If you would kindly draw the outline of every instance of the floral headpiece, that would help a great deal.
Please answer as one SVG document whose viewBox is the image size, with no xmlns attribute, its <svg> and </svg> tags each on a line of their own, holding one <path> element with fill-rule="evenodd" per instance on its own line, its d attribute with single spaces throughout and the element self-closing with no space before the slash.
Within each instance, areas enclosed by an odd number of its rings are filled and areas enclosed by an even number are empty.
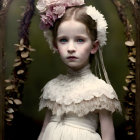
<svg viewBox="0 0 140 140">
<path fill-rule="evenodd" d="M 77 6 L 85 4 L 84 1 L 85 0 L 40 0 L 37 2 L 37 6 L 36 6 L 40 13 L 41 17 L 41 28 L 43 29 L 50 28 L 57 19 L 62 17 L 65 13 L 67 7 Z"/>
<path fill-rule="evenodd" d="M 104 14 L 102 14 L 94 7 L 90 5 L 91 6 L 87 6 L 87 11 L 86 12 L 94 21 L 95 19 L 95 21 L 97 24 L 97 40 L 98 40 L 101 47 L 105 45 L 106 45 L 107 38 L 106 37 L 106 30 L 108 27 L 107 28 L 107 23 L 103 15 Z"/>
<path fill-rule="evenodd" d="M 85 4 L 84 0 L 40 0 L 37 2 L 37 6 L 36 6 L 40 13 L 41 17 L 41 29 L 44 30 L 44 35 L 46 38 L 50 46 L 50 49 L 54 51 L 55 52 L 56 50 L 54 46 L 53 48 L 53 43 L 52 33 L 50 29 L 52 27 L 53 27 L 55 21 L 60 18 L 65 14 L 66 8 L 74 6 L 78 6 L 83 5 Z M 98 40 L 101 47 L 105 45 L 106 45 L 106 39 L 107 41 L 106 35 L 107 23 L 103 15 L 94 7 L 90 5 L 91 6 L 86 6 L 87 10 L 86 11 L 87 15 L 89 15 L 97 24 L 97 40 Z"/>
</svg>

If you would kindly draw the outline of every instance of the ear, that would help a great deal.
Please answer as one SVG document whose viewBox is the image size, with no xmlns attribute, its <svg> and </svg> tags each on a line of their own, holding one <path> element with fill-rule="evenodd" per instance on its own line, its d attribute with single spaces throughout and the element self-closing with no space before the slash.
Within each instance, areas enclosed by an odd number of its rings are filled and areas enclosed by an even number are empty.
<svg viewBox="0 0 140 140">
<path fill-rule="evenodd" d="M 93 42 L 93 47 L 91 51 L 91 54 L 95 54 L 97 51 L 99 47 L 99 41 L 97 40 Z"/>
</svg>

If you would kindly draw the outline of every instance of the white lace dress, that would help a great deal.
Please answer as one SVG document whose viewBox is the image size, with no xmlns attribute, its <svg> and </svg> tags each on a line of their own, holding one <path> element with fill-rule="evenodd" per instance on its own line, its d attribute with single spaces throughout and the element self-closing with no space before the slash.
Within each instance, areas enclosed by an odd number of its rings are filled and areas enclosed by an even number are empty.
<svg viewBox="0 0 140 140">
<path fill-rule="evenodd" d="M 104 80 L 100 79 L 93 74 L 90 69 L 90 65 L 87 65 L 82 69 L 76 72 L 70 69 L 69 68 L 67 76 L 61 74 L 47 83 L 43 89 L 43 94 L 41 95 L 40 106 L 40 110 L 45 107 L 51 110 L 53 115 L 45 130 L 42 140 L 101 140 L 100 135 L 96 132 L 98 121 L 98 110 L 105 109 L 111 111 L 112 113 L 115 111 L 121 111 L 120 103 L 116 94 L 113 88 L 110 84 L 107 84 Z"/>
</svg>

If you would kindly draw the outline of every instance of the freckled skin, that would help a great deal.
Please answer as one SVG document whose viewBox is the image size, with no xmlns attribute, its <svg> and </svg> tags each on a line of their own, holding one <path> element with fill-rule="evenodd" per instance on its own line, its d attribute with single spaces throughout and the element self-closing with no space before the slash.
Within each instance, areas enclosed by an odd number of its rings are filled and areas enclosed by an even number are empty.
<svg viewBox="0 0 140 140">
<path fill-rule="evenodd" d="M 73 20 L 68 20 L 70 21 L 65 21 L 62 23 L 60 25 L 58 29 L 57 36 L 57 49 L 59 53 L 62 60 L 66 65 L 74 70 L 78 70 L 82 68 L 88 64 L 89 62 L 89 58 L 90 54 L 95 54 L 98 48 L 98 41 L 92 42 L 92 41 L 89 36 L 87 32 L 87 28 L 86 27 L 83 23 Z M 70 57 L 71 56 L 73 57 Z"/>
</svg>

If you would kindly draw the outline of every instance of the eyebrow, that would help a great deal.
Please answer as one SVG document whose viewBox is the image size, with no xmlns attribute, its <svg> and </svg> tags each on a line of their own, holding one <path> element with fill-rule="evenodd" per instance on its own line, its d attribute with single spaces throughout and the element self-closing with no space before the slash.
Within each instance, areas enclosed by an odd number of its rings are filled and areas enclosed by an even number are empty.
<svg viewBox="0 0 140 140">
<path fill-rule="evenodd" d="M 78 34 L 80 35 L 76 35 L 76 37 L 82 37 L 87 38 L 89 36 L 82 34 Z M 56 37 L 59 38 L 67 37 L 67 35 L 61 35 L 59 36 Z"/>
</svg>

